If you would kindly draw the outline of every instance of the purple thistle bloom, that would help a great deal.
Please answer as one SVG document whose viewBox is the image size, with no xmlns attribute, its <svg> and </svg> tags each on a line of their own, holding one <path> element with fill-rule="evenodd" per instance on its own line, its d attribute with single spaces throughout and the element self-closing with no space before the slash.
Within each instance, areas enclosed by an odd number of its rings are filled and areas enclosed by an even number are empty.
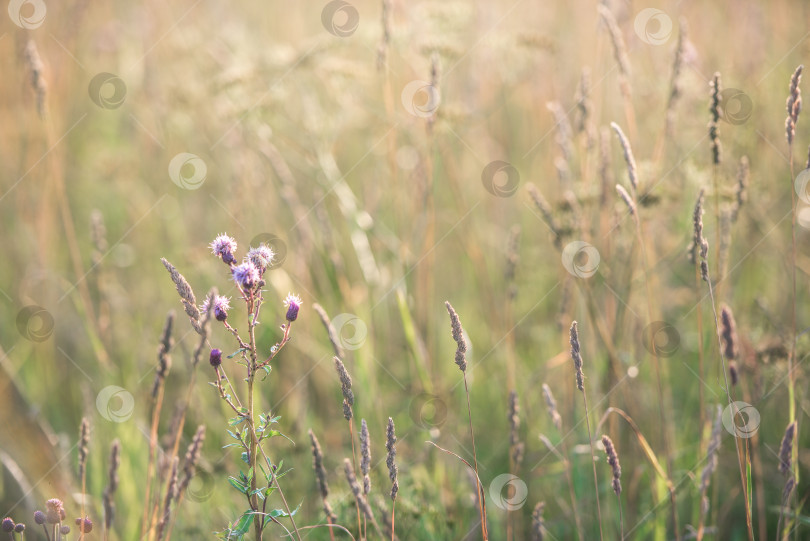
<svg viewBox="0 0 810 541">
<path fill-rule="evenodd" d="M 227 318 L 227 311 L 231 308 L 229 303 L 231 298 L 217 295 L 213 300 L 214 317 L 219 321 L 225 321 Z M 209 298 L 206 298 L 201 307 L 201 312 L 206 313 L 209 308 Z"/>
<path fill-rule="evenodd" d="M 215 368 L 221 365 L 222 359 L 222 353 L 220 349 L 215 348 L 210 351 L 210 362 L 211 366 Z"/>
<path fill-rule="evenodd" d="M 46 519 L 45 513 L 40 510 L 36 510 L 34 514 L 34 520 L 36 524 L 41 525 L 45 523 Z"/>
<path fill-rule="evenodd" d="M 261 278 L 257 268 L 251 261 L 245 261 L 232 269 L 232 274 L 235 282 L 245 290 L 251 290 L 257 285 Z"/>
<path fill-rule="evenodd" d="M 256 248 L 250 248 L 247 254 L 247 259 L 250 261 L 259 269 L 260 273 L 264 272 L 272 262 L 275 255 L 272 249 L 263 244 Z"/>
<path fill-rule="evenodd" d="M 235 240 L 225 234 L 220 234 L 209 244 L 213 254 L 222 258 L 223 262 L 230 265 L 235 262 L 234 254 L 237 248 L 237 244 Z"/>
<path fill-rule="evenodd" d="M 13 531 L 15 527 L 15 523 L 13 521 L 10 517 L 7 517 L 2 520 L 2 531 L 7 532 L 11 532 Z"/>
<path fill-rule="evenodd" d="M 302 303 L 302 301 L 300 297 L 296 295 L 288 294 L 284 301 L 284 305 L 288 307 L 286 317 L 287 321 L 292 322 L 296 320 Z"/>
</svg>

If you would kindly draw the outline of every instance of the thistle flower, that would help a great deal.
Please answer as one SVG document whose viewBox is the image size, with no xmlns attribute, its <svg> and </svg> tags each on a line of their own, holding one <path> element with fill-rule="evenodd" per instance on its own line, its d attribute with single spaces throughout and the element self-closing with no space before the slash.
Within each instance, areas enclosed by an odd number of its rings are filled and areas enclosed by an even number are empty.
<svg viewBox="0 0 810 541">
<path fill-rule="evenodd" d="M 0 529 L 5 532 L 13 532 L 15 525 L 14 521 L 9 517 L 5 517 L 0 524 Z"/>
<path fill-rule="evenodd" d="M 292 322 L 296 320 L 298 316 L 299 311 L 302 304 L 302 300 L 298 295 L 288 294 L 284 301 L 284 305 L 287 307 L 287 311 L 286 316 L 287 321 Z"/>
<path fill-rule="evenodd" d="M 67 525 L 62 525 L 59 530 L 60 534 L 63 536 L 65 536 L 69 534 L 70 532 L 71 531 L 69 526 Z"/>
<path fill-rule="evenodd" d="M 232 275 L 235 282 L 244 290 L 252 290 L 259 282 L 261 278 L 258 268 L 251 261 L 245 261 L 239 265 L 232 268 Z"/>
<path fill-rule="evenodd" d="M 26 527 L 25 524 L 21 523 L 17 523 L 15 526 L 14 531 L 16 533 L 22 533 L 24 532 Z"/>
<path fill-rule="evenodd" d="M 275 255 L 272 249 L 263 244 L 258 247 L 250 249 L 247 254 L 247 259 L 255 265 L 262 274 L 270 265 Z"/>
<path fill-rule="evenodd" d="M 216 368 L 221 365 L 222 361 L 222 350 L 215 348 L 210 351 L 210 357 L 209 361 L 212 367 Z"/>
<path fill-rule="evenodd" d="M 40 510 L 36 510 L 34 514 L 34 519 L 35 523 L 39 525 L 43 525 L 45 523 L 46 519 L 45 513 Z"/>
<path fill-rule="evenodd" d="M 201 307 L 201 312 L 207 313 L 211 304 L 213 307 L 214 315 L 217 320 L 222 322 L 227 319 L 227 311 L 231 308 L 230 303 L 230 297 L 226 297 L 217 295 L 213 297 L 213 302 L 207 296 Z"/>
<path fill-rule="evenodd" d="M 223 262 L 229 265 L 235 263 L 234 254 L 237 248 L 237 244 L 235 240 L 225 234 L 220 234 L 210 243 L 210 247 L 214 255 L 221 258 Z"/>
<path fill-rule="evenodd" d="M 46 504 L 46 521 L 51 524 L 57 524 L 66 517 L 66 515 L 62 501 L 55 498 L 47 501 Z"/>
<path fill-rule="evenodd" d="M 76 518 L 75 523 L 81 533 L 90 533 L 93 528 L 93 522 L 89 518 L 85 517 L 84 519 L 80 518 Z"/>
</svg>

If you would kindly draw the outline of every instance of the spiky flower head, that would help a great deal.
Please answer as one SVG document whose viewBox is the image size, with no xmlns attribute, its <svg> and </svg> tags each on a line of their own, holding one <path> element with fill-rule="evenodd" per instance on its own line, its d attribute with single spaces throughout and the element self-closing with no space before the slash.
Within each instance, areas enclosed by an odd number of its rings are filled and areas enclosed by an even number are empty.
<svg viewBox="0 0 810 541">
<path fill-rule="evenodd" d="M 239 265 L 232 268 L 232 273 L 234 281 L 244 290 L 252 290 L 259 282 L 261 278 L 258 268 L 251 261 L 245 261 Z"/>
<path fill-rule="evenodd" d="M 287 311 L 286 316 L 287 321 L 292 322 L 296 320 L 298 316 L 299 311 L 302 304 L 302 300 L 298 295 L 288 294 L 284 301 L 284 305 L 287 307 Z"/>
<path fill-rule="evenodd" d="M 275 255 L 272 249 L 263 244 L 258 247 L 251 247 L 247 254 L 247 259 L 253 263 L 259 270 L 261 274 L 269 267 Z"/>
<path fill-rule="evenodd" d="M 75 523 L 78 528 L 80 532 L 86 533 L 90 533 L 93 528 L 93 522 L 89 518 L 85 517 L 84 519 L 80 518 L 75 518 Z"/>
<path fill-rule="evenodd" d="M 36 510 L 34 514 L 34 520 L 36 524 L 41 525 L 45 523 L 46 519 L 45 513 L 40 510 Z"/>
<path fill-rule="evenodd" d="M 47 501 L 46 504 L 46 521 L 51 524 L 57 524 L 66 517 L 66 515 L 62 501 L 55 498 Z"/>
<path fill-rule="evenodd" d="M 201 312 L 207 313 L 209 306 L 209 301 L 213 305 L 214 315 L 218 321 L 225 321 L 227 318 L 227 311 L 231 308 L 230 303 L 230 297 L 226 297 L 218 295 L 213 297 L 213 301 L 210 301 L 210 297 L 207 296 L 201 307 Z"/>
<path fill-rule="evenodd" d="M 24 532 L 26 527 L 25 524 L 21 523 L 17 523 L 14 528 L 14 532 L 16 533 L 20 533 Z"/>
<path fill-rule="evenodd" d="M 236 252 L 237 246 L 235 239 L 224 234 L 220 234 L 209 244 L 213 254 L 220 258 L 227 264 L 235 263 L 234 253 Z"/>
<path fill-rule="evenodd" d="M 5 517 L 0 524 L 0 529 L 5 532 L 13 532 L 15 525 L 14 521 L 9 517 Z"/>
</svg>

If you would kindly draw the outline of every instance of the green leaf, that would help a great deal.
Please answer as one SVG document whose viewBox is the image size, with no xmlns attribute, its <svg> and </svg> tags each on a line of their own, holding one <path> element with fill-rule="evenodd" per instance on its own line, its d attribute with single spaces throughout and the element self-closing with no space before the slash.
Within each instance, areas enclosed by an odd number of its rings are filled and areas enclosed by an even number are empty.
<svg viewBox="0 0 810 541">
<path fill-rule="evenodd" d="M 248 350 L 245 348 L 239 348 L 238 350 L 231 354 L 226 357 L 229 359 L 231 359 L 243 352 Z"/>
<path fill-rule="evenodd" d="M 246 418 L 242 416 L 238 416 L 230 419 L 228 421 L 229 426 L 234 426 L 238 425 L 246 420 Z"/>
<path fill-rule="evenodd" d="M 245 485 L 238 480 L 232 476 L 228 477 L 228 482 L 237 490 L 243 494 L 247 494 L 247 489 L 246 485 Z"/>
<path fill-rule="evenodd" d="M 250 528 L 251 523 L 253 519 L 254 512 L 251 510 L 247 510 L 249 511 L 244 512 L 237 523 L 234 528 L 234 533 L 238 534 L 240 537 L 248 532 Z"/>
</svg>

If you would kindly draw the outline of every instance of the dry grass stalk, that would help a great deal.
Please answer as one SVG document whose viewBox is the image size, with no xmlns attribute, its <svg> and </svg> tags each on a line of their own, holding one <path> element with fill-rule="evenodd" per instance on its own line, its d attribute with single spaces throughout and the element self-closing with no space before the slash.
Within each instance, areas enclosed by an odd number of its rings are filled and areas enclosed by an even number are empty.
<svg viewBox="0 0 810 541">
<path fill-rule="evenodd" d="M 801 93 L 799 86 L 803 69 L 803 65 L 799 65 L 795 70 L 791 78 L 789 88 L 789 94 L 786 100 L 786 105 L 787 115 L 785 123 L 786 129 L 786 136 L 788 145 L 792 145 L 795 134 L 795 129 L 801 109 L 802 104 Z"/>
<path fill-rule="evenodd" d="M 340 358 L 344 358 L 344 353 L 342 349 L 335 329 L 328 315 L 321 305 L 313 302 L 313 308 L 318 314 L 327 332 L 329 340 L 333 347 L 336 356 Z"/>
<path fill-rule="evenodd" d="M 323 455 L 321 447 L 313 431 L 309 429 L 308 433 L 310 437 L 313 459 L 313 468 L 315 472 L 319 492 L 321 496 L 324 511 L 329 525 L 336 523 L 337 519 L 327 499 L 329 494 L 329 490 L 326 471 L 323 462 Z M 333 528 L 330 528 L 330 538 L 334 540 Z"/>
<path fill-rule="evenodd" d="M 531 537 L 532 541 L 543 541 L 545 529 L 543 515 L 545 504 L 544 502 L 538 502 L 535 507 L 532 513 L 532 522 Z"/>
<path fill-rule="evenodd" d="M 395 425 L 393 419 L 389 416 L 386 431 L 386 447 L 387 453 L 386 462 L 389 472 L 389 478 L 392 482 L 392 486 L 390 494 L 392 501 L 392 509 L 390 525 L 391 537 L 392 541 L 395 539 L 395 509 L 397 496 L 399 488 L 398 481 L 398 468 L 396 464 L 396 443 L 397 439 L 395 433 Z"/>
<path fill-rule="evenodd" d="M 527 190 L 532 200 L 542 216 L 553 235 L 555 248 L 561 249 L 562 245 L 562 237 L 563 233 L 561 228 L 557 223 L 553 215 L 551 207 L 533 183 L 527 183 Z"/>
<path fill-rule="evenodd" d="M 685 18 L 681 17 L 679 21 L 680 32 L 673 62 L 672 73 L 670 87 L 670 92 L 667 104 L 666 114 L 665 137 L 673 136 L 674 130 L 675 110 L 676 104 L 682 95 L 681 76 L 684 63 L 686 48 L 688 41 L 688 26 Z"/>
<path fill-rule="evenodd" d="M 151 393 L 153 400 L 157 398 L 158 392 L 163 384 L 171 366 L 171 358 L 170 351 L 173 345 L 172 330 L 174 318 L 174 311 L 170 311 L 167 315 L 166 320 L 158 348 L 158 361 L 156 369 L 156 375 Z"/>
<path fill-rule="evenodd" d="M 636 162 L 629 141 L 619 125 L 615 122 L 611 122 L 611 126 L 616 134 L 622 148 L 627 167 L 628 175 L 632 191 L 635 195 L 638 191 L 638 175 Z"/>
<path fill-rule="evenodd" d="M 735 199 L 731 213 L 731 222 L 733 223 L 737 221 L 740 210 L 747 199 L 747 190 L 750 174 L 750 169 L 748 157 L 743 155 L 740 159 L 735 192 Z"/>
<path fill-rule="evenodd" d="M 198 334 L 202 334 L 202 329 L 199 322 L 201 315 L 192 289 L 182 274 L 179 273 L 173 265 L 164 258 L 160 258 L 164 266 L 169 271 L 171 278 L 175 285 L 186 313 L 189 317 L 192 326 Z"/>
<path fill-rule="evenodd" d="M 722 160 L 722 147 L 719 138 L 719 126 L 721 103 L 721 80 L 719 72 L 715 72 L 710 83 L 711 92 L 710 111 L 711 117 L 709 125 L 709 135 L 711 144 L 712 156 L 712 161 L 714 165 L 719 165 Z"/>
<path fill-rule="evenodd" d="M 616 185 L 616 190 L 618 194 L 628 208 L 629 212 L 633 216 L 634 220 L 637 219 L 637 210 L 636 205 L 629 193 L 619 184 Z"/>
<path fill-rule="evenodd" d="M 30 73 L 31 85 L 35 93 L 37 110 L 40 117 L 44 118 L 47 112 L 46 109 L 47 85 L 44 75 L 44 65 L 39 54 L 36 44 L 33 40 L 28 40 L 25 47 L 24 56 L 26 66 Z"/>
<path fill-rule="evenodd" d="M 611 466 L 613 478 L 612 481 L 612 487 L 615 494 L 619 505 L 619 515 L 621 539 L 624 539 L 624 535 L 622 509 L 620 496 L 622 490 L 620 476 L 621 478 L 621 468 L 617 452 L 613 443 L 609 436 L 603 434 L 602 439 L 602 443 L 604 447 L 607 458 L 607 462 Z"/>
<path fill-rule="evenodd" d="M 376 530 L 378 535 L 382 538 L 382 534 L 374 517 L 372 508 L 363 494 L 362 489 L 356 477 L 355 472 L 350 459 L 344 458 L 344 469 L 347 480 L 354 496 L 357 507 L 363 514 L 366 520 L 372 523 Z"/>
<path fill-rule="evenodd" d="M 696 537 L 698 541 L 702 540 L 705 530 L 705 519 L 709 509 L 709 501 L 707 493 L 711 477 L 718 465 L 718 452 L 721 444 L 722 426 L 722 406 L 716 406 L 715 419 L 713 425 L 708 447 L 706 463 L 702 471 L 700 481 L 700 493 L 701 497 L 700 512 L 700 520 Z"/>
<path fill-rule="evenodd" d="M 598 481 L 594 459 L 595 453 L 591 430 L 587 402 L 587 398 L 583 383 L 584 377 L 582 367 L 583 363 L 580 350 L 580 345 L 578 335 L 578 326 L 576 321 L 573 321 L 570 330 L 570 344 L 571 348 L 570 352 L 574 365 L 576 376 L 576 382 L 578 390 L 582 392 L 585 414 L 586 423 L 591 451 L 591 461 L 593 468 L 594 487 L 597 505 L 597 513 L 600 532 L 600 539 L 604 539 L 602 529 L 601 508 L 599 496 Z"/>
<path fill-rule="evenodd" d="M 172 461 L 171 472 L 168 481 L 163 504 L 163 513 L 157 528 L 156 541 L 162 541 L 165 532 L 171 516 L 171 507 L 172 501 L 176 499 L 177 484 L 178 468 L 179 458 L 175 456 Z"/>
<path fill-rule="evenodd" d="M 572 141 L 573 135 L 573 131 L 565 110 L 563 108 L 560 103 L 556 101 L 546 103 L 547 109 L 553 114 L 557 133 L 556 139 L 565 162 L 570 166 L 572 162 L 574 153 Z"/>
<path fill-rule="evenodd" d="M 488 541 L 488 532 L 483 500 L 481 498 L 483 491 L 480 480 L 474 434 L 471 415 L 470 394 L 466 374 L 467 363 L 466 358 L 466 343 L 464 339 L 463 331 L 459 317 L 449 301 L 445 301 L 445 306 L 451 319 L 451 329 L 453 338 L 457 345 L 455 356 L 455 363 L 462 372 L 468 411 L 468 421 L 472 444 L 478 501 L 479 515 L 481 522 L 482 534 L 484 541 Z"/>
<path fill-rule="evenodd" d="M 120 443 L 117 439 L 112 442 L 109 462 L 108 479 L 108 483 L 103 494 L 103 502 L 105 521 L 104 537 L 105 541 L 109 538 L 109 534 L 115 514 L 115 507 L 114 498 L 119 482 L 118 470 L 120 465 Z"/>
</svg>

